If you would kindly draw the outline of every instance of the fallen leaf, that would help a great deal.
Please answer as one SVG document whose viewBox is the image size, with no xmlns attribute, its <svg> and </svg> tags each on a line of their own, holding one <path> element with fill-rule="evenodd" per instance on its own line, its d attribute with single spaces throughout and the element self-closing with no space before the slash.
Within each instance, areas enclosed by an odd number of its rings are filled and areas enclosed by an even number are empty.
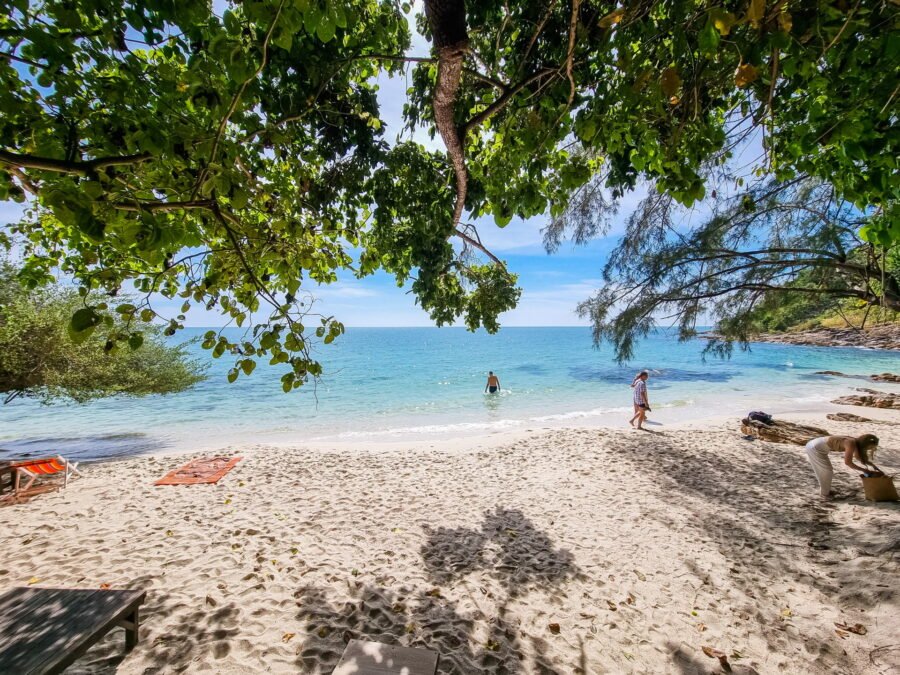
<svg viewBox="0 0 900 675">
<path fill-rule="evenodd" d="M 425 593 L 426 596 L 428 596 L 436 598 L 441 598 L 442 596 L 440 589 L 436 588 L 433 589 Z"/>
<path fill-rule="evenodd" d="M 40 578 L 36 577 L 29 578 L 28 585 L 32 585 L 37 583 L 40 582 Z"/>
<path fill-rule="evenodd" d="M 836 630 L 834 631 L 836 635 L 842 639 L 846 639 L 849 635 L 849 634 L 841 630 Z"/>
<path fill-rule="evenodd" d="M 560 625 L 557 623 L 552 623 L 548 625 L 548 627 L 551 633 L 555 635 L 560 633 Z"/>
<path fill-rule="evenodd" d="M 332 632 L 331 628 L 323 626 L 317 631 L 317 635 L 321 638 L 325 638 Z"/>
<path fill-rule="evenodd" d="M 728 661 L 728 656 L 723 652 L 717 649 L 707 646 L 702 646 L 701 648 L 705 655 L 709 657 L 718 659 L 722 668 L 727 672 L 731 672 L 731 667 Z"/>
<path fill-rule="evenodd" d="M 355 567 L 352 571 L 351 569 L 351 575 L 355 577 L 359 575 L 360 573 L 361 572 L 357 569 Z"/>
<path fill-rule="evenodd" d="M 282 637 L 282 642 L 286 643 L 290 641 L 295 635 L 295 633 L 284 633 Z"/>
<path fill-rule="evenodd" d="M 235 550 L 239 549 L 241 546 L 242 545 L 238 543 L 234 543 L 233 545 L 232 543 L 232 549 Z"/>
<path fill-rule="evenodd" d="M 626 600 L 627 604 L 632 605 L 635 603 L 635 598 L 633 594 L 629 593 Z"/>
<path fill-rule="evenodd" d="M 290 550 L 291 554 L 294 555 L 298 554 L 299 550 L 297 547 L 292 547 Z"/>
<path fill-rule="evenodd" d="M 217 602 L 215 600 L 211 595 L 207 595 L 205 599 L 206 604 L 212 607 L 213 607 L 217 606 Z"/>
<path fill-rule="evenodd" d="M 171 530 L 167 530 L 165 534 L 166 534 L 167 537 L 170 537 L 174 535 L 174 532 Z"/>
<path fill-rule="evenodd" d="M 99 585 L 99 589 L 103 590 L 107 590 L 111 588 L 111 585 L 108 583 L 102 583 Z"/>
<path fill-rule="evenodd" d="M 617 609 L 618 609 L 616 604 L 609 600 L 607 600 L 607 604 L 609 609 L 612 611 L 617 611 Z"/>
<path fill-rule="evenodd" d="M 646 576 L 638 570 L 634 570 L 634 572 L 640 581 L 646 581 Z"/>
<path fill-rule="evenodd" d="M 499 651 L 501 645 L 497 641 L 493 640 L 488 640 L 485 645 L 485 648 L 491 651 Z"/>
<path fill-rule="evenodd" d="M 789 608 L 785 608 L 781 610 L 781 616 L 787 618 L 794 616 L 792 612 Z"/>
<path fill-rule="evenodd" d="M 224 504 L 226 505 L 230 504 L 232 500 L 229 498 L 224 500 Z"/>
<path fill-rule="evenodd" d="M 867 634 L 867 630 L 864 625 L 859 623 L 851 625 L 843 623 L 835 622 L 836 628 L 852 633 L 859 635 L 863 635 Z"/>
<path fill-rule="evenodd" d="M 706 625 L 702 623 L 698 623 L 696 627 L 699 632 L 703 632 L 707 630 L 707 626 Z"/>
<path fill-rule="evenodd" d="M 402 529 L 398 527 L 394 527 L 391 531 L 393 532 L 391 533 L 402 533 L 403 531 Z"/>
</svg>

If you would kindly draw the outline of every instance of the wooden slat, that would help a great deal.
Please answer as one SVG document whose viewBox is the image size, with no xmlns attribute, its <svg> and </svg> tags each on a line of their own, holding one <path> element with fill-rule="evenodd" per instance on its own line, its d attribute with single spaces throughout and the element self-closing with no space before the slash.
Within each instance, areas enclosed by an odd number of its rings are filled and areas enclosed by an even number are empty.
<svg viewBox="0 0 900 675">
<path fill-rule="evenodd" d="M 0 597 L 0 673 L 15 673 L 19 675 L 41 675 L 60 672 L 124 619 L 128 618 L 143 601 L 146 595 L 145 591 L 30 588 L 21 587 L 12 589 Z"/>
<path fill-rule="evenodd" d="M 338 665 L 331 675 L 435 675 L 439 656 L 435 651 L 394 646 L 375 642 L 351 640 L 348 644 Z"/>
</svg>

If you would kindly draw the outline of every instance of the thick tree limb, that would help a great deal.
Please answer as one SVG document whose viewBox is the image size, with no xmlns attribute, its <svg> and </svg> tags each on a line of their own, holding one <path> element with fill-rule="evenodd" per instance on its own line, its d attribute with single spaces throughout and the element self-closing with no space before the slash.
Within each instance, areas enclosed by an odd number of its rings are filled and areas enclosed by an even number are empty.
<svg viewBox="0 0 900 675">
<path fill-rule="evenodd" d="M 80 175 L 86 175 L 100 169 L 116 166 L 124 166 L 138 163 L 149 160 L 153 157 L 148 153 L 115 157 L 106 157 L 83 161 L 71 161 L 21 154 L 0 150 L 0 164 L 15 167 L 21 169 L 30 169 Z"/>
<path fill-rule="evenodd" d="M 434 48 L 438 62 L 438 71 L 433 103 L 435 123 L 447 150 L 456 178 L 456 196 L 452 224 L 454 229 L 461 220 L 466 198 L 468 178 L 464 152 L 464 134 L 455 123 L 455 104 L 460 84 L 464 57 L 469 47 L 466 23 L 465 5 L 463 0 L 425 0 L 425 13 L 429 21 L 434 41 Z"/>
<path fill-rule="evenodd" d="M 567 54 L 566 63 L 566 75 L 570 84 L 570 91 L 567 106 L 571 108 L 576 92 L 576 87 L 573 74 L 573 58 L 575 46 L 575 42 L 580 4 L 581 0 L 573 0 L 570 22 Z"/>
</svg>

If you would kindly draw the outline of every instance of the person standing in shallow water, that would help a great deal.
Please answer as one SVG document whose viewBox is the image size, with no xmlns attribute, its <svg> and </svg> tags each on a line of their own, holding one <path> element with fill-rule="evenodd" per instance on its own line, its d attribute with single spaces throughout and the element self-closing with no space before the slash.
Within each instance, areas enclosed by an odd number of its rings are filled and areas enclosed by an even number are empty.
<svg viewBox="0 0 900 675">
<path fill-rule="evenodd" d="M 645 370 L 635 376 L 631 386 L 634 390 L 633 397 L 634 411 L 634 415 L 629 422 L 631 426 L 635 427 L 642 430 L 642 425 L 646 418 L 646 413 L 650 411 L 646 382 L 649 377 L 649 372 Z"/>
<path fill-rule="evenodd" d="M 829 456 L 829 452 L 838 452 L 843 454 L 844 464 L 862 474 L 883 475 L 880 469 L 874 465 L 873 458 L 879 442 L 878 438 L 870 433 L 855 438 L 844 436 L 829 436 L 816 438 L 808 442 L 805 446 L 807 457 L 814 471 L 820 487 L 820 494 L 823 500 L 832 498 L 831 488 L 833 476 L 833 468 Z M 862 465 L 857 464 L 854 460 L 858 460 Z"/>
<path fill-rule="evenodd" d="M 489 371 L 489 373 L 485 389 L 485 392 L 488 392 L 492 394 L 500 391 L 500 383 L 499 378 L 492 372 L 494 371 Z"/>
</svg>

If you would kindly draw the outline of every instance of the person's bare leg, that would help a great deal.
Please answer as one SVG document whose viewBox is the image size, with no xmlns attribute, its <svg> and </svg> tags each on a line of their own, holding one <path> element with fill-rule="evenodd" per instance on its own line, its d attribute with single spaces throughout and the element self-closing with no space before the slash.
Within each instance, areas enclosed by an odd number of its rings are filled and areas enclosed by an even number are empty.
<svg viewBox="0 0 900 675">
<path fill-rule="evenodd" d="M 642 425 L 646 417 L 646 410 L 643 408 L 641 408 L 638 414 L 637 426 L 636 427 L 637 429 L 642 430 Z"/>
</svg>

